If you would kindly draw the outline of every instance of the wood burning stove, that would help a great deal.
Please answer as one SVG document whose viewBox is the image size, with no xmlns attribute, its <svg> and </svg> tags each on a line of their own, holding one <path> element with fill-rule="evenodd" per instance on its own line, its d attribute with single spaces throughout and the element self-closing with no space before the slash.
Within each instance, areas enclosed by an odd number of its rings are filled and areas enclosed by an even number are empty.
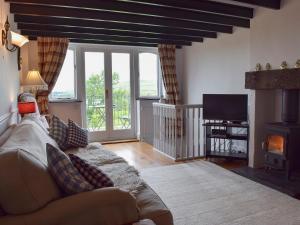
<svg viewBox="0 0 300 225">
<path fill-rule="evenodd" d="M 266 136 L 265 141 L 263 144 L 263 149 L 265 152 L 265 168 L 268 169 L 270 168 L 284 170 L 286 171 L 286 177 L 289 179 L 292 172 L 299 169 L 300 161 L 300 125 L 296 122 L 298 122 L 299 112 L 299 90 L 283 90 L 282 97 L 282 122 L 278 123 L 270 123 L 266 124 Z"/>
</svg>

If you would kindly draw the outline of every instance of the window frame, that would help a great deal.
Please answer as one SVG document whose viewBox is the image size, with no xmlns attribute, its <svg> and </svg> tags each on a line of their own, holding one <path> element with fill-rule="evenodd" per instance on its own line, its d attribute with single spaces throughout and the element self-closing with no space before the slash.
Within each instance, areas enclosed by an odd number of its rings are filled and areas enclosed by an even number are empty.
<svg viewBox="0 0 300 225">
<path fill-rule="evenodd" d="M 147 50 L 145 49 L 137 51 L 137 55 L 136 59 L 137 65 L 137 98 L 140 99 L 161 99 L 163 96 L 163 85 L 161 68 L 159 56 L 158 50 Z M 142 96 L 140 93 L 140 69 L 139 71 L 140 63 L 140 57 L 139 59 L 140 54 L 144 54 L 142 53 L 146 53 L 155 54 L 157 57 L 157 73 L 158 77 L 157 82 L 157 92 L 158 90 L 157 96 Z"/>
<path fill-rule="evenodd" d="M 50 96 L 52 96 L 50 92 L 49 96 L 49 103 L 61 103 L 76 102 L 80 102 L 78 98 L 78 78 L 77 73 L 78 75 L 77 66 L 77 48 L 75 46 L 69 45 L 68 50 L 72 50 L 73 52 L 74 62 L 73 68 L 74 66 L 74 98 L 54 98 Z"/>
</svg>

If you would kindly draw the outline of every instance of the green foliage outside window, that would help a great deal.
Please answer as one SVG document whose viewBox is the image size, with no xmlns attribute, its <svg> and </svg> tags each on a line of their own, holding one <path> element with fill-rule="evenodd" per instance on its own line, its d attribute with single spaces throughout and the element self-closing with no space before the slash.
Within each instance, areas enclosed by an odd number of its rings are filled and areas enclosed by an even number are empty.
<svg viewBox="0 0 300 225">
<path fill-rule="evenodd" d="M 105 80 L 104 71 L 100 74 L 92 74 L 86 82 L 87 111 L 88 127 L 91 130 L 105 130 L 106 122 L 105 113 Z M 130 123 L 131 110 L 130 102 L 131 104 L 130 91 L 130 82 L 120 82 L 119 75 L 118 73 L 113 73 L 112 77 L 113 93 L 113 121 L 114 129 L 126 129 L 130 128 Z"/>
</svg>

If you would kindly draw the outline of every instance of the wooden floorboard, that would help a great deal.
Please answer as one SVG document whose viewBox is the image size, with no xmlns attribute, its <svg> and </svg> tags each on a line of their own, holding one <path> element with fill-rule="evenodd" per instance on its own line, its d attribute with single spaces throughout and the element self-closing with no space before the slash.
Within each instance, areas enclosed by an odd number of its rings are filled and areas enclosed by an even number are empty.
<svg viewBox="0 0 300 225">
<path fill-rule="evenodd" d="M 108 149 L 114 152 L 121 157 L 125 158 L 128 162 L 131 165 L 140 170 L 141 169 L 155 167 L 175 164 L 175 162 L 171 159 L 155 150 L 154 147 L 146 143 L 142 142 L 129 142 L 127 143 L 107 144 L 103 145 Z"/>
<path fill-rule="evenodd" d="M 177 163 L 163 154 L 158 152 L 154 147 L 146 143 L 142 142 L 127 142 L 123 143 L 104 144 L 106 148 L 114 152 L 121 157 L 125 158 L 129 164 L 133 166 L 139 170 L 146 168 L 178 164 L 179 163 L 185 163 L 190 161 L 180 162 Z M 219 159 L 209 159 L 209 161 L 217 164 L 224 168 L 229 169 L 237 168 L 245 166 L 247 162 L 240 160 L 234 161 Z"/>
</svg>

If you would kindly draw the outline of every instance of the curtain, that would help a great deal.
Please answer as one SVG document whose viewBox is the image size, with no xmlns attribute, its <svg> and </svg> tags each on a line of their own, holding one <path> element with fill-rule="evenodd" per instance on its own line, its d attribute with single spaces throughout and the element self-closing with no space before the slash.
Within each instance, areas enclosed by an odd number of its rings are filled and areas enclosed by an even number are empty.
<svg viewBox="0 0 300 225">
<path fill-rule="evenodd" d="M 160 44 L 158 47 L 161 66 L 162 72 L 162 76 L 164 85 L 166 92 L 166 103 L 169 104 L 176 105 L 180 104 L 180 97 L 177 78 L 176 73 L 176 45 Z M 176 133 L 178 137 L 182 136 L 182 129 L 181 125 L 183 118 L 181 118 L 181 110 L 177 110 L 176 113 L 176 119 L 173 121 L 167 120 L 165 123 L 166 128 L 170 126 L 174 127 L 176 123 Z"/>
<path fill-rule="evenodd" d="M 176 73 L 176 45 L 160 44 L 158 47 L 161 66 L 162 72 L 163 81 L 166 92 L 166 103 L 175 105 L 180 103 L 180 98 L 178 85 Z"/>
<path fill-rule="evenodd" d="M 38 37 L 38 48 L 39 66 L 39 70 L 43 79 L 47 83 L 48 87 L 48 91 L 39 91 L 37 94 L 37 101 L 41 114 L 48 114 L 48 97 L 54 87 L 60 73 L 62 66 L 64 62 L 68 47 L 70 41 L 66 38 L 46 37 Z"/>
</svg>

